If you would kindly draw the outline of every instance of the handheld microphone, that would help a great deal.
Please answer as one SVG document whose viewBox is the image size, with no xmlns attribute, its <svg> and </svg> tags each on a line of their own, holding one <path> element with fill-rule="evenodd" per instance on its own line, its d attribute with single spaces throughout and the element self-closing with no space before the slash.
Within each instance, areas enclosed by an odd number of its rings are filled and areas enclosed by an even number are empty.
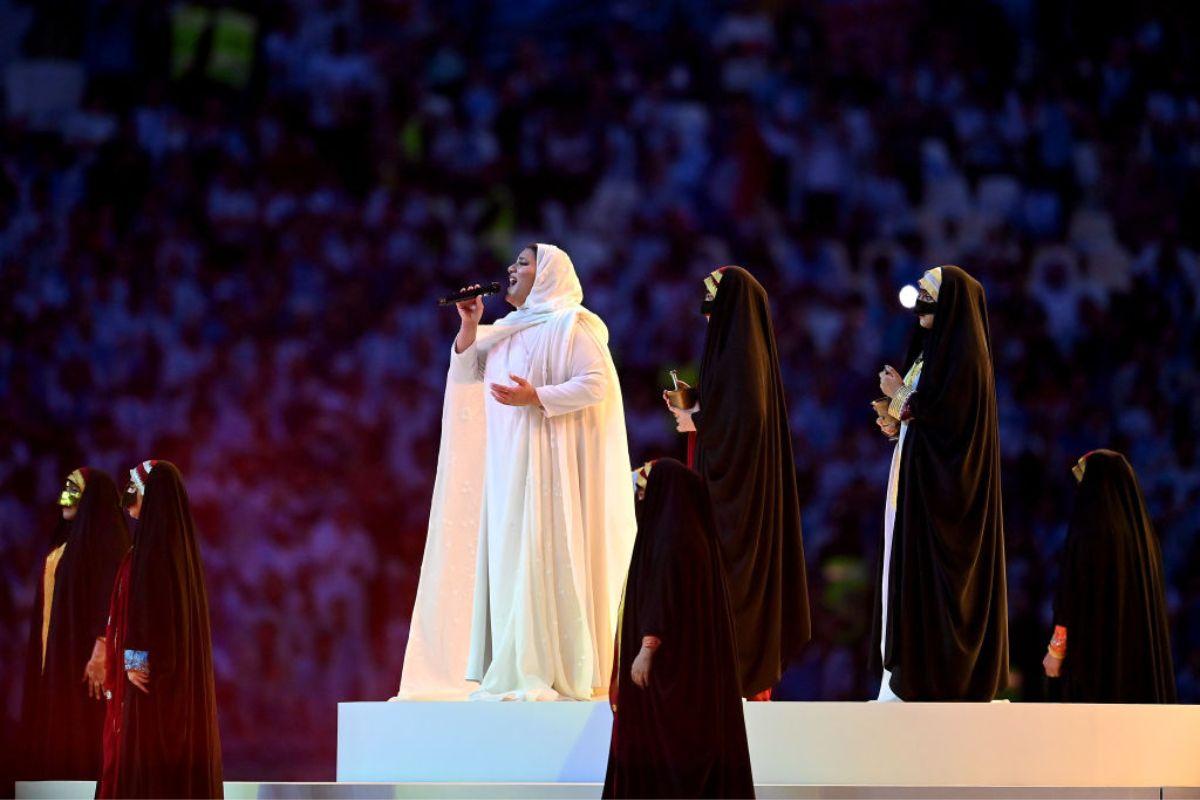
<svg viewBox="0 0 1200 800">
<path fill-rule="evenodd" d="M 497 293 L 501 292 L 501 284 L 498 282 L 493 282 L 489 284 L 482 285 L 476 288 L 461 291 L 439 299 L 438 306 L 447 306 L 456 304 L 473 298 Z"/>
</svg>

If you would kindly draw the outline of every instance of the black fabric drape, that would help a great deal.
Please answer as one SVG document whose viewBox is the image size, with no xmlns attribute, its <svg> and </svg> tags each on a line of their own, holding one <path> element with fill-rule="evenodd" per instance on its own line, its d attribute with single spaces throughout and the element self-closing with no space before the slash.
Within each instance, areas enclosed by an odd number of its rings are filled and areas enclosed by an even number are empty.
<svg viewBox="0 0 1200 800">
<path fill-rule="evenodd" d="M 1056 594 L 1054 623 L 1067 628 L 1067 652 L 1058 682 L 1062 701 L 1076 702 L 1174 703 L 1177 698 L 1165 598 L 1161 550 L 1136 475 L 1124 456 L 1107 449 L 1088 454 L 1062 556 L 1058 590 Z"/>
<path fill-rule="evenodd" d="M 115 797 L 223 797 L 223 773 L 214 684 L 209 613 L 202 565 L 188 498 L 178 469 L 170 462 L 158 461 L 145 483 L 145 493 L 132 551 L 129 609 L 124 639 L 126 649 L 149 651 L 149 694 L 126 686 Z"/>
<path fill-rule="evenodd" d="M 94 780 L 99 777 L 101 762 L 101 735 L 105 701 L 91 698 L 83 675 L 98 638 L 104 635 L 108 603 L 117 566 L 130 545 L 116 485 L 107 474 L 91 468 L 73 521 L 60 521 L 48 550 L 66 543 L 56 569 L 44 667 L 42 663 L 43 575 L 44 560 L 39 561 L 37 597 L 33 617 L 23 696 L 22 731 L 24 750 L 20 770 L 27 779 Z"/>
<path fill-rule="evenodd" d="M 14 775 L 20 780 L 39 780 L 44 778 L 44 743 L 48 736 L 49 719 L 43 712 L 46 701 L 42 665 L 42 626 L 44 610 L 44 574 L 46 557 L 66 540 L 73 524 L 59 517 L 41 557 L 37 560 L 34 575 L 34 603 L 31 614 L 22 686 L 22 698 L 20 716 L 20 736 L 21 744 L 14 760 Z"/>
<path fill-rule="evenodd" d="M 697 430 L 696 468 L 710 490 L 730 587 L 743 696 L 751 696 L 777 684 L 785 665 L 809 639 L 811 631 L 799 502 L 787 407 L 766 291 L 747 271 L 738 267 L 725 268 L 708 326 L 700 373 L 700 410 L 694 417 Z"/>
<path fill-rule="evenodd" d="M 612 677 L 616 705 L 604 797 L 752 797 L 754 789 L 746 737 L 726 581 L 707 490 L 700 477 L 675 460 L 663 459 L 654 463 L 638 513 L 638 530 L 627 580 L 617 646 L 617 671 Z M 642 689 L 633 684 L 629 672 L 645 635 L 658 636 L 663 642 L 653 656 L 648 687 Z"/>
<path fill-rule="evenodd" d="M 889 580 L 888 615 L 883 664 L 892 672 L 890 687 L 904 701 L 990 700 L 1008 684 L 1008 648 L 1005 564 L 997 406 L 986 298 L 982 286 L 960 267 L 944 266 L 933 328 L 916 336 L 908 358 L 911 363 L 918 348 L 925 354 L 919 387 L 908 403 L 912 414 L 902 451 Z M 873 642 L 879 642 L 882 597 L 876 596 Z M 871 654 L 878 667 L 879 653 L 874 646 Z"/>
</svg>

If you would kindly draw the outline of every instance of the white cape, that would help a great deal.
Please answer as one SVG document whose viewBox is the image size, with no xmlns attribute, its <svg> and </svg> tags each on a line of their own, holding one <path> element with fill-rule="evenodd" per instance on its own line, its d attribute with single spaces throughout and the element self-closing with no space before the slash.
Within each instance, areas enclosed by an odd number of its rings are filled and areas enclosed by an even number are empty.
<svg viewBox="0 0 1200 800">
<path fill-rule="evenodd" d="M 399 691 L 394 700 L 464 700 L 478 685 L 465 680 L 483 484 L 486 433 L 482 383 L 457 383 L 448 377 L 443 410 L 437 474 L 433 490 L 424 554 L 409 631 Z"/>
</svg>

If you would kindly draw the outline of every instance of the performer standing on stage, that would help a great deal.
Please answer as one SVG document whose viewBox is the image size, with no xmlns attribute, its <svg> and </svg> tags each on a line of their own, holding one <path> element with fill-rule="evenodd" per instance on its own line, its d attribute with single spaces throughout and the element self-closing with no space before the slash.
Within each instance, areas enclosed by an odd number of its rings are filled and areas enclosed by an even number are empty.
<svg viewBox="0 0 1200 800">
<path fill-rule="evenodd" d="M 754 797 L 754 788 L 742 707 L 737 657 L 724 568 L 705 481 L 678 461 L 663 458 L 638 470 L 638 482 L 645 492 L 638 509 L 638 531 L 626 585 L 617 644 L 617 660 L 610 693 L 614 717 L 604 798 L 674 797 Z"/>
<path fill-rule="evenodd" d="M 97 780 L 101 770 L 101 734 L 104 717 L 105 631 L 108 602 L 117 568 L 129 547 L 129 537 L 120 506 L 120 495 L 111 477 L 102 471 L 84 467 L 69 474 L 58 502 L 63 511 L 38 580 L 24 684 L 21 727 L 24 750 L 19 768 L 25 780 Z"/>
<path fill-rule="evenodd" d="M 1079 486 L 1063 552 L 1054 612 L 1054 630 L 1044 662 L 1046 675 L 1060 680 L 1061 698 L 1068 702 L 1173 703 L 1177 699 L 1166 608 L 1161 550 L 1134 470 L 1122 454 L 1108 450 L 1096 450 L 1080 459 L 1074 470 Z"/>
<path fill-rule="evenodd" d="M 482 498 L 467 678 L 481 683 L 475 699 L 553 700 L 562 697 L 585 700 L 607 689 L 619 598 L 637 526 L 629 486 L 629 458 L 620 389 L 602 321 L 582 306 L 582 289 L 568 254 L 553 245 L 538 244 L 524 248 L 509 269 L 508 302 L 516 309 L 492 326 L 481 327 L 482 298 L 459 303 L 461 326 L 453 349 L 450 381 L 485 383 L 486 446 L 474 455 L 482 464 Z"/>
<path fill-rule="evenodd" d="M 767 700 L 785 665 L 809 639 L 811 631 L 799 504 L 789 422 L 775 337 L 765 290 L 746 270 L 732 265 L 712 272 L 704 281 L 706 293 L 701 312 L 709 319 L 701 366 L 698 406 L 687 412 L 669 407 L 681 431 L 695 430 L 695 468 L 704 479 L 712 498 L 718 533 L 728 574 L 743 697 Z"/>
<path fill-rule="evenodd" d="M 932 268 L 922 277 L 916 310 L 920 320 L 902 376 L 889 365 L 880 374 L 880 388 L 891 401 L 890 417 L 901 421 L 900 437 L 894 451 L 885 507 L 884 541 L 874 625 L 884 672 L 878 699 L 911 701 L 990 700 L 1007 684 L 1008 650 L 1005 565 L 997 413 L 990 332 L 984 290 L 977 281 L 957 266 Z M 888 433 L 888 422 L 881 418 L 880 426 Z"/>
<path fill-rule="evenodd" d="M 108 665 L 106 687 L 111 694 L 104 732 L 104 772 L 96 794 L 100 798 L 166 797 L 223 798 L 223 774 L 214 685 L 209 613 L 202 565 L 187 494 L 177 467 L 166 461 L 144 461 L 132 470 L 124 501 L 137 524 L 131 552 L 122 563 L 113 590 L 106 641 Z"/>
</svg>

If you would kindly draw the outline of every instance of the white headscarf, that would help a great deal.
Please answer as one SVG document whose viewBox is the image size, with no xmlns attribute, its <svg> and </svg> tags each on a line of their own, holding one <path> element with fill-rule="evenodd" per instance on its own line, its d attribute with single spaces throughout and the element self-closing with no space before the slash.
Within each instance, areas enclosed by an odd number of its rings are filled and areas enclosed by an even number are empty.
<svg viewBox="0 0 1200 800">
<path fill-rule="evenodd" d="M 583 291 L 570 257 L 561 249 L 551 244 L 537 243 L 536 275 L 530 294 L 521 306 L 496 322 L 497 327 L 527 327 L 550 320 L 562 313 L 579 309 L 583 299 Z"/>
</svg>

